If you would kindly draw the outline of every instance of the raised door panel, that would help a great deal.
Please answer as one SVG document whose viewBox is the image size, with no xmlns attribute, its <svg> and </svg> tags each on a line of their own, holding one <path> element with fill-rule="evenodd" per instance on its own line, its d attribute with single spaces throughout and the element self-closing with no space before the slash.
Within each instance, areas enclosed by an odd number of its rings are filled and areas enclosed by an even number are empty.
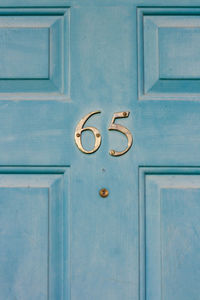
<svg viewBox="0 0 200 300">
<path fill-rule="evenodd" d="M 200 90 L 199 86 L 200 74 L 199 68 L 200 64 L 199 48 L 200 36 L 200 10 L 196 9 L 167 9 L 139 8 L 138 13 L 139 53 L 140 58 L 139 75 L 139 96 L 140 100 L 200 100 Z"/>
<path fill-rule="evenodd" d="M 24 10 L 17 8 L 15 9 L 1 9 L 0 14 L 0 37 L 1 41 L 0 52 L 0 100 L 68 100 L 69 96 L 69 87 L 68 89 L 69 79 L 69 8 L 51 9 L 28 9 Z"/>
<path fill-rule="evenodd" d="M 66 298 L 68 291 L 67 281 L 68 257 L 67 247 L 68 239 L 68 234 L 67 217 L 68 213 L 67 204 L 67 190 L 68 188 L 67 169 L 57 170 L 48 168 L 41 170 L 36 170 L 29 168 L 3 168 L 0 172 L 0 275 L 0 299 L 23 299 L 54 300 Z"/>
</svg>

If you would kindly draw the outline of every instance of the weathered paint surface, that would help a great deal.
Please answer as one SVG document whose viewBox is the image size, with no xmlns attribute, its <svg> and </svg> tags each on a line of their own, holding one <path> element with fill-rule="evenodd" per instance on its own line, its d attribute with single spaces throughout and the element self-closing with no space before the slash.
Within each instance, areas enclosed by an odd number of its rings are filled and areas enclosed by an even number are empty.
<svg viewBox="0 0 200 300">
<path fill-rule="evenodd" d="M 175 300 L 199 300 L 199 226 L 200 208 L 199 204 L 200 188 L 199 156 L 200 150 L 200 97 L 199 78 L 200 55 L 198 48 L 200 37 L 200 13 L 199 0 L 182 0 L 181 5 L 179 0 L 137 0 L 89 0 L 85 1 L 41 0 L 32 1 L 0 0 L 0 205 L 0 299 L 79 300 Z M 74 141 L 74 131 L 78 122 L 88 113 L 99 109 L 102 113 L 91 118 L 86 125 L 98 127 L 102 137 L 102 144 L 98 151 L 90 155 L 85 155 L 78 150 Z M 127 145 L 124 136 L 117 132 L 109 132 L 108 128 L 114 112 L 130 111 L 129 118 L 116 121 L 127 127 L 133 135 L 133 147 L 122 157 L 110 157 L 109 149 L 123 150 Z M 83 137 L 84 148 L 92 149 L 94 140 L 86 132 Z M 109 196 L 103 199 L 99 195 L 100 188 L 108 188 Z"/>
</svg>

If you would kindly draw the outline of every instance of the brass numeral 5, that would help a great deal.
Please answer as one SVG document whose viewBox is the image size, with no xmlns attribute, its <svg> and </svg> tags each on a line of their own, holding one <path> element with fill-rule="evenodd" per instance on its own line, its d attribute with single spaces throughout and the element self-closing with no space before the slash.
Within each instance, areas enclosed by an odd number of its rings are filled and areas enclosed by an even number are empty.
<svg viewBox="0 0 200 300">
<path fill-rule="evenodd" d="M 109 130 L 114 130 L 122 133 L 127 137 L 128 143 L 128 147 L 124 150 L 120 152 L 112 149 L 109 153 L 110 153 L 111 156 L 120 156 L 128 152 L 131 147 L 133 143 L 133 138 L 131 132 L 125 127 L 119 124 L 115 124 L 115 120 L 121 118 L 128 118 L 130 113 L 129 111 L 126 111 L 122 112 L 114 113 L 111 123 L 108 129 Z"/>
<path fill-rule="evenodd" d="M 79 150 L 86 154 L 91 154 L 97 151 L 99 148 L 101 144 L 101 135 L 98 129 L 94 127 L 84 127 L 85 124 L 89 118 L 95 114 L 98 114 L 102 112 L 100 111 L 95 111 L 88 114 L 83 118 L 81 120 L 78 124 L 75 131 L 75 142 Z M 127 137 L 128 145 L 126 149 L 120 152 L 113 149 L 109 152 L 111 156 L 120 156 L 128 152 L 131 147 L 133 143 L 133 138 L 131 132 L 125 127 L 119 124 L 115 124 L 115 120 L 121 118 L 128 118 L 130 113 L 129 111 L 126 111 L 122 112 L 114 113 L 111 123 L 108 129 L 108 130 L 112 130 L 117 131 L 122 133 Z M 88 150 L 84 149 L 82 145 L 81 136 L 83 131 L 90 131 L 94 134 L 95 140 L 95 144 L 93 149 L 92 150 Z"/>
</svg>

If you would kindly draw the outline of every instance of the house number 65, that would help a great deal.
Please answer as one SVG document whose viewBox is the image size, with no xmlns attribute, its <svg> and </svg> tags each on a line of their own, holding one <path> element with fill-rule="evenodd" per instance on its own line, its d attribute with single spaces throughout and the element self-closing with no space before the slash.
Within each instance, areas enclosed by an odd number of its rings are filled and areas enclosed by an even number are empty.
<svg viewBox="0 0 200 300">
<path fill-rule="evenodd" d="M 99 148 L 101 144 L 101 135 L 98 129 L 94 127 L 84 127 L 85 124 L 90 117 L 96 114 L 98 114 L 102 112 L 100 111 L 95 111 L 88 114 L 83 118 L 81 120 L 78 124 L 75 131 L 75 140 L 76 144 L 80 151 L 84 153 L 89 154 L 96 152 Z M 114 113 L 111 123 L 108 129 L 109 130 L 117 131 L 122 133 L 126 136 L 128 143 L 128 144 L 126 149 L 120 152 L 112 149 L 109 152 L 111 156 L 120 156 L 126 153 L 131 147 L 133 142 L 133 138 L 131 132 L 125 127 L 119 124 L 115 124 L 115 120 L 121 118 L 128 118 L 130 113 L 129 111 L 126 111 L 122 112 Z M 95 144 L 93 149 L 92 150 L 88 150 L 84 149 L 82 144 L 81 137 L 83 131 L 90 131 L 94 134 L 95 140 Z"/>
</svg>

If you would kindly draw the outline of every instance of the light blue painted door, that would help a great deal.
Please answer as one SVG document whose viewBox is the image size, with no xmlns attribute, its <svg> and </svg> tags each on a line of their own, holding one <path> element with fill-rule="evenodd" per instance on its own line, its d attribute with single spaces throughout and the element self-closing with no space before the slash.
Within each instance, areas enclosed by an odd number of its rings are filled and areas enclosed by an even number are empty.
<svg viewBox="0 0 200 300">
<path fill-rule="evenodd" d="M 199 300 L 200 256 L 200 30 L 200 17 L 199 0 L 126 0 L 6 0 L 0 0 L 0 300 Z M 103 140 L 100 147 L 94 154 L 84 154 L 77 148 L 74 138 L 75 129 L 79 121 L 87 114 L 96 111 L 102 112 L 91 117 L 85 126 L 97 127 Z M 130 117 L 116 120 L 117 124 L 128 127 L 133 137 L 133 145 L 127 153 L 117 158 L 109 154 L 109 150 L 123 151 L 127 146 L 127 139 L 118 131 L 108 131 L 114 112 L 130 111 Z M 91 132 L 82 132 L 82 142 L 84 149 L 92 150 L 95 139 Z M 109 191 L 109 197 L 103 198 L 98 194 L 103 187 Z"/>
</svg>

